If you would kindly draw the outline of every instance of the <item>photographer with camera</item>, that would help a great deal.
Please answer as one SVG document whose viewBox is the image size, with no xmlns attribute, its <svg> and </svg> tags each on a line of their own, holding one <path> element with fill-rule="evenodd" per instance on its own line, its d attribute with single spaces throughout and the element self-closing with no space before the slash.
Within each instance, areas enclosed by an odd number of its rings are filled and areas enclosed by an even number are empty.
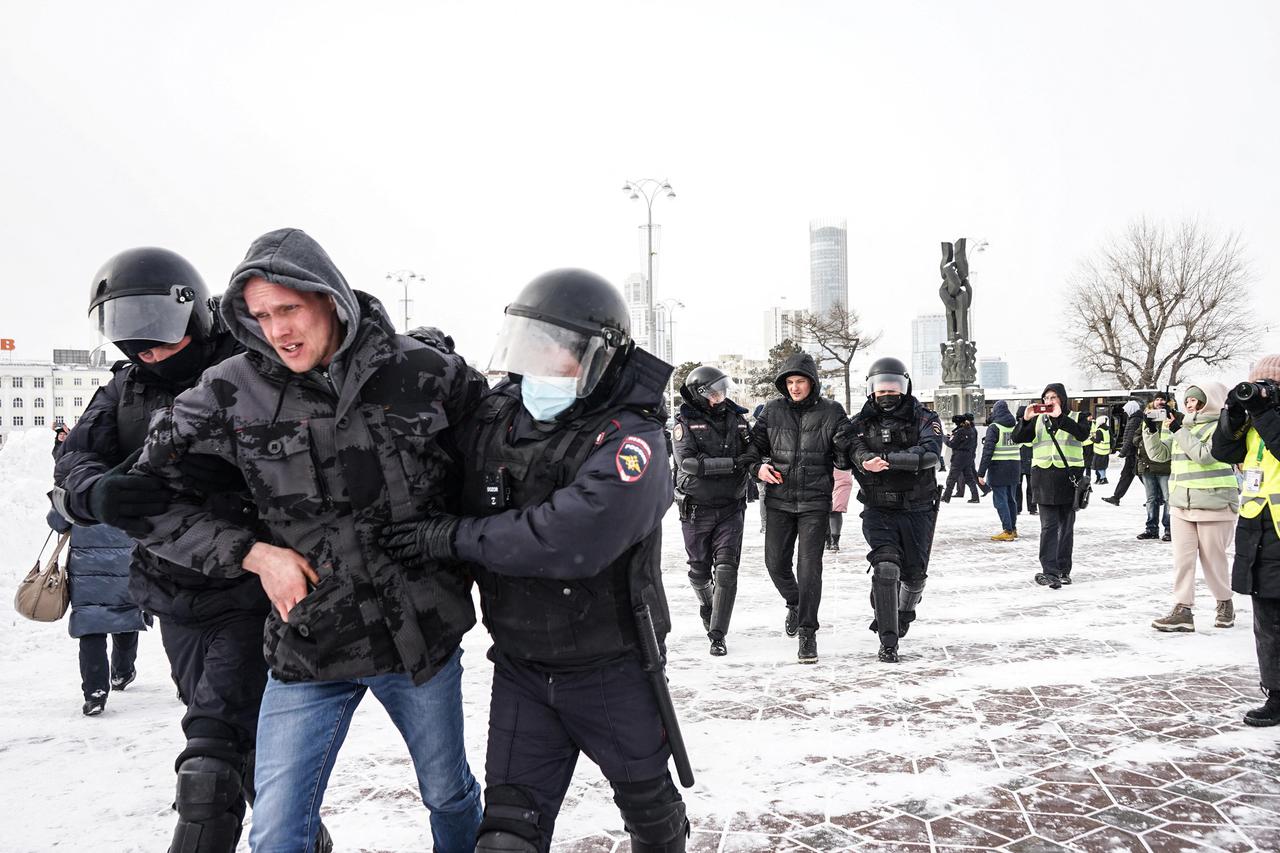
<svg viewBox="0 0 1280 853">
<path fill-rule="evenodd" d="M 1081 487 L 1087 485 L 1082 444 L 1088 436 L 1088 428 L 1070 415 L 1070 400 L 1062 383 L 1049 383 L 1042 393 L 1042 403 L 1027 406 L 1011 437 L 1013 443 L 1032 442 L 1032 468 L 1029 500 L 1038 506 L 1041 523 L 1039 550 L 1041 571 L 1035 575 L 1035 583 L 1055 589 L 1071 583 L 1074 525 Z"/>
<path fill-rule="evenodd" d="M 1171 541 L 1169 505 L 1169 480 L 1171 469 L 1168 450 L 1172 445 L 1172 438 L 1165 424 L 1169 410 L 1167 398 L 1163 393 L 1157 393 L 1147 407 L 1142 420 L 1142 428 L 1136 431 L 1132 439 L 1137 458 L 1136 472 L 1145 489 L 1147 514 L 1145 530 L 1135 538 L 1141 540 L 1152 540 Z M 1147 435 L 1154 435 L 1165 450 L 1158 459 L 1150 453 L 1146 439 Z M 1163 536 L 1159 533 L 1163 525 Z"/>
<path fill-rule="evenodd" d="M 1219 461 L 1240 466 L 1243 476 L 1231 587 L 1236 592 L 1251 596 L 1254 618 L 1254 630 L 1262 692 L 1267 697 L 1264 705 L 1247 711 L 1243 721 L 1250 726 L 1273 726 L 1280 722 L 1280 407 L 1280 354 L 1269 354 L 1256 361 L 1247 381 L 1232 389 L 1212 440 L 1212 456 Z"/>
</svg>

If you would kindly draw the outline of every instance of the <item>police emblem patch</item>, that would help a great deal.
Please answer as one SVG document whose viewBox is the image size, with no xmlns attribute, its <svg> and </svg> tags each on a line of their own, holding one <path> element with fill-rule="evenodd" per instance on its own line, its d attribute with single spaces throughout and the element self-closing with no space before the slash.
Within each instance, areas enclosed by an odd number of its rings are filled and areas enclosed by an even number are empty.
<svg viewBox="0 0 1280 853">
<path fill-rule="evenodd" d="M 943 434 L 941 423 L 937 421 L 933 421 L 932 426 L 933 430 L 936 434 L 941 435 Z"/>
<path fill-rule="evenodd" d="M 623 441 L 616 455 L 616 464 L 620 479 L 624 482 L 633 482 L 641 479 L 644 474 L 652 454 L 650 447 L 643 439 L 633 436 L 627 436 Z"/>
<path fill-rule="evenodd" d="M 682 440 L 683 436 L 683 426 L 678 422 L 674 427 L 673 434 L 674 440 L 678 441 Z"/>
</svg>

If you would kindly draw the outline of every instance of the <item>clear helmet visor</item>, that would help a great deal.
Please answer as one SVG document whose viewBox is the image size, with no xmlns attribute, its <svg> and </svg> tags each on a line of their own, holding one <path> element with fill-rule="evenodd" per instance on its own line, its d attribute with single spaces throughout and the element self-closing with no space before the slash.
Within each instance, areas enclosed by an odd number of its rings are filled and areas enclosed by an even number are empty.
<svg viewBox="0 0 1280 853">
<path fill-rule="evenodd" d="M 98 332 L 109 341 L 142 340 L 175 343 L 185 337 L 194 305 L 189 295 L 189 288 L 175 286 L 168 294 L 140 294 L 123 296 L 105 301 L 92 310 L 90 315 L 94 321 Z"/>
<path fill-rule="evenodd" d="M 541 320 L 507 313 L 489 365 L 490 370 L 537 377 L 577 378 L 575 392 L 579 398 L 587 396 L 596 388 L 615 351 L 600 335 L 590 335 Z"/>
<path fill-rule="evenodd" d="M 908 378 L 901 374 L 876 374 L 869 377 L 867 383 L 867 391 L 869 396 L 875 396 L 877 391 L 884 392 L 886 391 L 903 395 L 907 394 L 908 384 Z"/>
<path fill-rule="evenodd" d="M 697 392 L 712 405 L 717 405 L 733 395 L 735 388 L 733 381 L 727 376 L 702 386 Z"/>
</svg>

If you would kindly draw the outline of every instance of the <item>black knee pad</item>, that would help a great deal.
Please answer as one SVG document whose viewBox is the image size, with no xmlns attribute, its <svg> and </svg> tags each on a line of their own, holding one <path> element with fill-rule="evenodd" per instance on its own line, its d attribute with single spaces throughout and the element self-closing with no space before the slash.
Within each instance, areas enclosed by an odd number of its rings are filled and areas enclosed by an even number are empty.
<svg viewBox="0 0 1280 853">
<path fill-rule="evenodd" d="M 192 738 L 178 760 L 176 795 L 174 805 L 179 817 L 169 853 L 233 853 L 239 838 L 245 807 L 244 789 L 242 776 L 245 765 L 244 757 L 236 753 L 229 742 L 214 739 Z"/>
<path fill-rule="evenodd" d="M 901 566 L 903 562 L 903 555 L 901 550 L 895 545 L 886 545 L 875 548 L 867 554 L 867 560 L 873 567 L 880 563 L 892 563 L 897 566 Z"/>
<path fill-rule="evenodd" d="M 736 563 L 717 563 L 714 568 L 715 585 L 724 588 L 736 588 L 737 575 L 738 569 Z"/>
<path fill-rule="evenodd" d="M 891 585 L 896 589 L 900 581 L 901 575 L 901 568 L 898 562 L 886 560 L 881 560 L 872 564 L 873 582 L 877 585 Z"/>
<path fill-rule="evenodd" d="M 487 788 L 484 793 L 485 806 L 475 849 L 476 853 L 539 853 L 541 848 L 542 828 L 542 818 L 531 796 L 522 788 L 512 785 L 500 785 Z"/>
<path fill-rule="evenodd" d="M 614 800 L 624 820 L 625 826 L 632 838 L 632 850 L 636 853 L 677 853 L 684 850 L 689 830 L 685 806 L 668 773 L 664 773 L 660 778 L 638 782 L 611 782 L 614 792 Z"/>
</svg>

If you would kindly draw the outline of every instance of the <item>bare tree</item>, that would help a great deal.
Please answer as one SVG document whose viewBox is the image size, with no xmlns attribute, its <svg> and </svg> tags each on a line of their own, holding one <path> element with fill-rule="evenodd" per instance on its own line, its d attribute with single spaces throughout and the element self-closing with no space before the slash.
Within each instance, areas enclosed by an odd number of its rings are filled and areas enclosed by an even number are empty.
<svg viewBox="0 0 1280 853">
<path fill-rule="evenodd" d="M 770 349 L 765 366 L 758 370 L 751 373 L 747 380 L 749 390 L 752 398 L 766 400 L 778 393 L 774 381 L 782 366 L 788 359 L 804 350 L 788 337 Z"/>
<path fill-rule="evenodd" d="M 674 388 L 679 389 L 684 385 L 689 373 L 703 364 L 699 361 L 685 361 L 674 369 L 672 380 L 672 384 Z"/>
<path fill-rule="evenodd" d="M 847 413 L 851 408 L 850 365 L 859 350 L 873 345 L 880 339 L 880 332 L 873 335 L 865 333 L 861 327 L 861 319 L 856 311 L 838 303 L 821 315 L 806 312 L 797 319 L 795 327 L 804 341 L 811 343 L 816 352 L 820 375 L 827 378 L 842 377 L 844 384 L 844 405 Z"/>
<path fill-rule="evenodd" d="M 1211 367 L 1233 360 L 1260 333 L 1260 326 L 1251 314 L 1249 286 L 1253 278 L 1238 234 L 1217 236 L 1190 219 L 1173 228 L 1140 219 L 1131 224 L 1124 235 L 1112 239 L 1094 256 L 1082 261 L 1068 285 L 1067 334 L 1084 367 L 1095 374 L 1113 378 L 1126 389 L 1178 385 L 1192 365 Z"/>
</svg>

